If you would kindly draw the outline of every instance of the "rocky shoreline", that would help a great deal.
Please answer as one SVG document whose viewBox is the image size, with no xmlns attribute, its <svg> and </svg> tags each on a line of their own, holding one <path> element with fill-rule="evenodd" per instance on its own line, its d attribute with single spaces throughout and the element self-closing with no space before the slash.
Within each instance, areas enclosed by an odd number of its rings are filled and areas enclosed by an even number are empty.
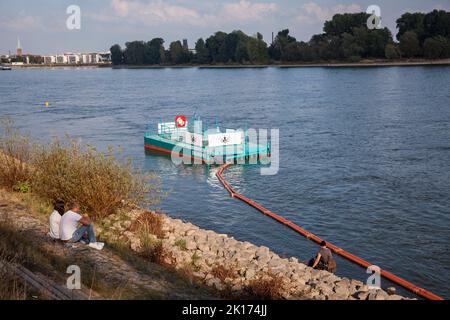
<svg viewBox="0 0 450 320">
<path fill-rule="evenodd" d="M 229 295 L 239 298 L 244 296 L 253 286 L 265 284 L 276 288 L 278 299 L 351 300 L 403 300 L 408 298 L 395 294 L 395 290 L 386 291 L 379 289 L 370 289 L 361 281 L 340 277 L 325 271 L 315 270 L 300 262 L 295 258 L 284 259 L 265 246 L 257 246 L 251 243 L 239 241 L 225 234 L 219 234 L 213 231 L 201 229 L 191 223 L 169 217 L 165 214 L 137 209 L 107 217 L 98 228 L 100 237 L 108 241 L 125 241 L 134 252 L 141 254 L 158 246 L 161 263 L 181 272 L 191 271 L 191 275 L 195 282 L 203 283 Z"/>
</svg>

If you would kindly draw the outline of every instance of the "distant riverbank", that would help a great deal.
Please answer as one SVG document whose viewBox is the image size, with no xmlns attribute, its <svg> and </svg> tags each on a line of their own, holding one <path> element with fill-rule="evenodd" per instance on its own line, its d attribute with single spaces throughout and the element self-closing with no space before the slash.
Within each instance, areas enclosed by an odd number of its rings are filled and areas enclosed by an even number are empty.
<svg viewBox="0 0 450 320">
<path fill-rule="evenodd" d="M 271 67 L 282 68 L 292 68 L 315 67 L 379 67 L 402 66 L 440 65 L 450 65 L 450 59 L 428 60 L 419 59 L 415 60 L 401 60 L 397 61 L 379 60 L 365 60 L 358 62 L 350 63 L 352 62 L 335 62 L 337 61 L 329 62 L 307 63 L 274 64 L 251 65 L 237 64 L 191 65 L 122 65 L 110 66 L 115 69 L 143 69 L 166 68 L 200 68 L 211 69 L 256 68 L 267 68 Z"/>
<path fill-rule="evenodd" d="M 294 68 L 317 67 L 325 67 L 336 68 L 343 67 L 347 68 L 356 67 L 382 67 L 405 66 L 427 66 L 450 65 L 450 59 L 429 60 L 419 59 L 401 60 L 396 61 L 380 60 L 365 60 L 358 62 L 335 62 L 300 63 L 280 64 L 264 64 L 258 65 L 236 64 L 206 64 L 202 65 L 198 64 L 170 65 L 121 65 L 99 64 L 63 64 L 41 65 L 30 65 L 12 66 L 12 68 L 102 68 L 125 69 L 150 69 L 173 68 L 189 68 L 212 69 L 243 69 L 247 68 L 251 69 L 256 68 L 268 68 L 272 67 L 279 68 Z"/>
</svg>

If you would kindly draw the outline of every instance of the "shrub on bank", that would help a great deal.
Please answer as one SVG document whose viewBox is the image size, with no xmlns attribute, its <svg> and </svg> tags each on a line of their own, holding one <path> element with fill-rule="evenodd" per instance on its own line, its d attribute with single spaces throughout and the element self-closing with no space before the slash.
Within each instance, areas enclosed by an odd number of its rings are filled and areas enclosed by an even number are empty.
<svg viewBox="0 0 450 320">
<path fill-rule="evenodd" d="M 248 284 L 244 290 L 246 292 L 250 299 L 261 300 L 281 300 L 283 297 L 283 278 L 275 275 L 269 274 L 269 276 L 260 275 L 259 277 L 253 280 Z"/>
<path fill-rule="evenodd" d="M 151 205 L 157 203 L 160 197 L 158 176 L 151 174 L 142 174 L 133 170 L 131 161 L 122 162 L 116 159 L 114 150 L 110 148 L 107 153 L 103 153 L 90 146 L 82 145 L 67 137 L 63 141 L 55 140 L 48 144 L 40 144 L 36 142 L 31 142 L 29 138 L 20 134 L 17 130 L 12 127 L 11 122 L 3 122 L 4 126 L 0 140 L 0 167 L 0 185 L 11 190 L 29 191 L 51 202 L 61 201 L 65 202 L 76 201 L 81 205 L 83 211 L 96 218 L 100 218 L 116 212 L 121 207 L 136 205 Z"/>
<path fill-rule="evenodd" d="M 23 185 L 27 185 L 31 178 L 31 168 L 25 164 L 30 162 L 32 151 L 32 145 L 28 136 L 21 135 L 18 130 L 13 127 L 11 120 L 7 119 L 2 119 L 1 123 L 0 140 L 0 185 L 10 190 L 13 190 Z"/>
</svg>

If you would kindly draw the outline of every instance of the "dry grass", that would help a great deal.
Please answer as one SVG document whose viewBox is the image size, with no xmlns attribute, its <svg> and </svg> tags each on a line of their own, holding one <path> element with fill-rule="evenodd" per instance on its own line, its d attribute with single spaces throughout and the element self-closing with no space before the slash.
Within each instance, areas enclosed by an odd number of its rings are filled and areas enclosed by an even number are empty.
<svg viewBox="0 0 450 320">
<path fill-rule="evenodd" d="M 165 232 L 163 229 L 163 224 L 162 217 L 149 211 L 145 211 L 140 214 L 138 218 L 134 220 L 129 228 L 130 231 L 138 235 L 141 245 L 140 252 L 140 256 L 152 262 L 168 267 L 173 265 L 174 261 L 172 254 L 167 250 L 164 247 L 161 239 L 165 237 Z"/>
<path fill-rule="evenodd" d="M 244 289 L 245 294 L 251 299 L 260 300 L 279 300 L 283 298 L 282 295 L 284 282 L 282 278 L 275 275 L 262 275 L 257 278 L 251 281 Z"/>
<path fill-rule="evenodd" d="M 161 240 L 153 241 L 155 240 L 145 241 L 143 242 L 143 238 L 140 238 L 141 242 L 141 249 L 139 255 L 143 258 L 149 261 L 157 264 L 162 266 L 170 268 L 174 266 L 175 261 L 171 252 L 165 249 L 163 245 Z"/>
<path fill-rule="evenodd" d="M 12 268 L 7 266 L 30 263 L 31 260 L 35 260 L 34 256 L 29 255 L 29 251 L 25 247 L 18 245 L 17 241 L 18 237 L 13 231 L 13 225 L 10 219 L 7 217 L 0 220 L 0 300 L 12 300 L 45 299 L 47 298 L 47 294 L 36 290 L 36 289 L 29 287 L 25 281 L 19 276 L 15 272 Z M 14 244 L 12 247 L 10 243 Z"/>
<path fill-rule="evenodd" d="M 12 123 L 9 119 L 1 120 L 0 135 L 0 185 L 12 191 L 20 186 L 28 185 L 32 174 L 30 167 L 25 164 L 31 160 L 32 144 L 27 136 L 22 136 L 17 130 L 13 128 Z"/>
<path fill-rule="evenodd" d="M 2 280 L 0 283 L 0 300 L 24 300 L 28 299 L 29 295 L 29 289 L 22 279 L 14 274 L 12 274 L 4 268 L 0 267 L 0 277 Z M 0 261 L 2 261 L 1 257 Z"/>
<path fill-rule="evenodd" d="M 160 199 L 159 178 L 151 174 L 143 174 L 133 170 L 131 161 L 120 161 L 115 157 L 116 151 L 110 147 L 107 152 L 103 153 L 90 146 L 79 144 L 67 137 L 63 141 L 55 140 L 48 144 L 40 144 L 32 141 L 26 136 L 21 135 L 12 125 L 10 121 L 4 120 L 0 138 L 0 185 L 8 189 L 23 192 L 31 192 L 52 203 L 59 201 L 68 202 L 75 201 L 80 203 L 82 210 L 95 218 L 101 218 L 114 213 L 121 208 L 137 205 L 147 206 L 158 203 Z"/>
<path fill-rule="evenodd" d="M 153 262 L 165 267 L 172 267 L 174 264 L 174 259 L 171 253 L 171 252 L 168 251 L 163 247 L 162 242 L 158 242 L 153 248 L 151 252 L 150 260 Z"/>
<path fill-rule="evenodd" d="M 235 266 L 217 265 L 216 265 L 212 267 L 211 273 L 214 277 L 219 279 L 223 282 L 224 280 L 228 278 L 232 279 L 236 278 L 237 274 Z"/>
<path fill-rule="evenodd" d="M 21 257 L 19 253 L 15 252 L 15 253 L 0 242 L 0 300 L 23 300 L 27 299 L 28 295 L 28 289 L 26 285 L 16 274 L 12 273 L 10 269 L 6 268 L 9 264 L 13 264 L 21 262 Z M 3 222 L 0 222 L 2 224 L 7 225 Z"/>
<path fill-rule="evenodd" d="M 161 216 L 153 213 L 149 211 L 145 211 L 135 220 L 134 220 L 129 229 L 132 232 L 151 234 L 155 235 L 157 238 L 161 239 L 165 237 L 165 232 L 163 229 L 163 221 Z"/>
</svg>

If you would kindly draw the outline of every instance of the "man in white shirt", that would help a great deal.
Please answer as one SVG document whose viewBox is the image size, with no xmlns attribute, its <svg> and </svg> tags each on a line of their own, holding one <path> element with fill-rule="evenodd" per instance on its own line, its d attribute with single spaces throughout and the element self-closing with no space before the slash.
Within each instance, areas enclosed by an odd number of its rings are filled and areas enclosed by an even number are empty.
<svg viewBox="0 0 450 320">
<path fill-rule="evenodd" d="M 60 239 L 60 226 L 61 216 L 64 212 L 64 204 L 61 202 L 56 202 L 54 205 L 54 209 L 50 216 L 49 217 L 49 224 L 50 228 L 49 233 L 50 237 L 56 240 L 56 239 Z"/>
<path fill-rule="evenodd" d="M 62 216 L 60 226 L 60 237 L 62 241 L 67 242 L 73 243 L 81 241 L 86 232 L 88 237 L 90 247 L 100 250 L 103 248 L 104 244 L 96 241 L 96 239 L 92 223 L 87 215 L 83 216 L 79 214 L 80 209 L 78 204 L 74 203 L 68 206 L 69 210 Z"/>
</svg>

